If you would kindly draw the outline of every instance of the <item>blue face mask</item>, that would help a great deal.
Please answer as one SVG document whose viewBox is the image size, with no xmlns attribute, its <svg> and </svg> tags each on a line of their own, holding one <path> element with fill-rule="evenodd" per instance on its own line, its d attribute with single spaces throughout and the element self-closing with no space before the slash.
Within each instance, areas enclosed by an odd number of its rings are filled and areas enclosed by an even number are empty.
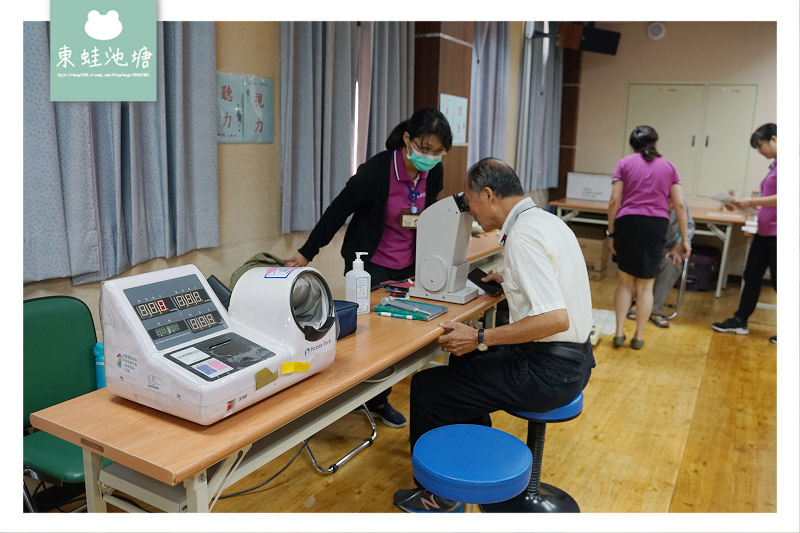
<svg viewBox="0 0 800 533">
<path fill-rule="evenodd" d="M 412 146 L 411 147 L 411 155 L 407 156 L 417 170 L 423 172 L 428 171 L 435 167 L 442 159 L 442 155 L 436 156 L 421 153 Z"/>
</svg>

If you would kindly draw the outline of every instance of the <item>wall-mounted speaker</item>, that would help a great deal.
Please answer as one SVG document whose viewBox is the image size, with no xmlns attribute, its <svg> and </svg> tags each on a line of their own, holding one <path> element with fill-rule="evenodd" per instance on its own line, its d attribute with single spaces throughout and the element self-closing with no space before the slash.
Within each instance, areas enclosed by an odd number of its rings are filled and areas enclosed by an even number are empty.
<svg viewBox="0 0 800 533">
<path fill-rule="evenodd" d="M 598 29 L 590 26 L 585 26 L 583 30 L 580 49 L 586 51 L 615 55 L 617 50 L 618 45 L 620 38 L 620 33 L 611 31 Z"/>
</svg>

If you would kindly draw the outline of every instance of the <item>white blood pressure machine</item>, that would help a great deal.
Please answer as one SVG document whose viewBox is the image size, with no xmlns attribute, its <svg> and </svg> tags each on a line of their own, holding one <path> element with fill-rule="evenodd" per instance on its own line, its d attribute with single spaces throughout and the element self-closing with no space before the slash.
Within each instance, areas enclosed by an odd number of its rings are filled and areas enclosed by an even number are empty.
<svg viewBox="0 0 800 533">
<path fill-rule="evenodd" d="M 467 283 L 470 265 L 467 261 L 467 254 L 470 240 L 473 217 L 468 211 L 469 207 L 462 193 L 457 193 L 440 200 L 425 209 L 420 215 L 417 226 L 415 283 L 409 290 L 410 296 L 463 304 L 470 301 L 478 296 L 478 289 L 473 285 Z"/>
<path fill-rule="evenodd" d="M 261 267 L 248 270 L 238 281 L 231 296 L 229 311 L 225 309 L 197 267 L 191 264 L 102 282 L 101 314 L 104 339 L 106 384 L 111 392 L 128 399 L 200 424 L 211 424 L 275 393 L 329 366 L 334 361 L 336 337 L 334 308 L 329 287 L 319 272 L 312 268 Z"/>
</svg>

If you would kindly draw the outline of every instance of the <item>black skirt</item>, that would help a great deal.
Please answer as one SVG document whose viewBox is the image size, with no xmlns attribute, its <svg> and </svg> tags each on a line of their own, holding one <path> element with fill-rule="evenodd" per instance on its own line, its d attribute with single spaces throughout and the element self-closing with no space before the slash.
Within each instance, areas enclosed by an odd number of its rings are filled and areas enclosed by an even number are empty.
<svg viewBox="0 0 800 533">
<path fill-rule="evenodd" d="M 642 279 L 650 279 L 654 278 L 663 257 L 668 225 L 668 219 L 660 217 L 654 217 L 639 215 L 626 215 L 616 219 L 614 226 L 614 246 L 616 253 L 616 259 L 620 270 L 634 277 Z"/>
</svg>

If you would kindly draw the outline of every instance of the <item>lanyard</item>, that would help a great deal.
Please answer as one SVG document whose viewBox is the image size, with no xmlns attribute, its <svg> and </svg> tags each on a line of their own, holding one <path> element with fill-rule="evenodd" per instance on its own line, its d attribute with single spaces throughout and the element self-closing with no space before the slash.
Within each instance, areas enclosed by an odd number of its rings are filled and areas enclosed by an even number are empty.
<svg viewBox="0 0 800 533">
<path fill-rule="evenodd" d="M 415 214 L 419 211 L 416 205 L 416 201 L 422 194 L 416 191 L 419 187 L 421 180 L 417 179 L 414 188 L 412 189 L 410 182 L 407 181 L 405 182 L 409 191 L 408 197 L 411 203 L 410 210 L 412 214 Z"/>
<path fill-rule="evenodd" d="M 421 180 L 418 173 L 417 179 L 413 180 L 415 184 L 413 190 L 409 181 L 405 181 L 406 186 L 408 187 L 409 193 L 408 198 L 411 203 L 410 210 L 412 214 L 417 214 L 419 210 L 416 205 L 416 201 L 422 194 L 416 191 L 419 187 Z M 400 181 L 396 158 L 396 149 L 392 156 L 394 167 L 396 180 Z"/>
<path fill-rule="evenodd" d="M 527 202 L 526 203 L 532 204 L 520 210 L 509 220 L 506 232 L 499 241 L 502 246 L 504 246 L 508 235 L 510 232 L 518 217 L 524 212 L 530 209 L 537 207 L 530 198 L 526 198 Z"/>
</svg>

